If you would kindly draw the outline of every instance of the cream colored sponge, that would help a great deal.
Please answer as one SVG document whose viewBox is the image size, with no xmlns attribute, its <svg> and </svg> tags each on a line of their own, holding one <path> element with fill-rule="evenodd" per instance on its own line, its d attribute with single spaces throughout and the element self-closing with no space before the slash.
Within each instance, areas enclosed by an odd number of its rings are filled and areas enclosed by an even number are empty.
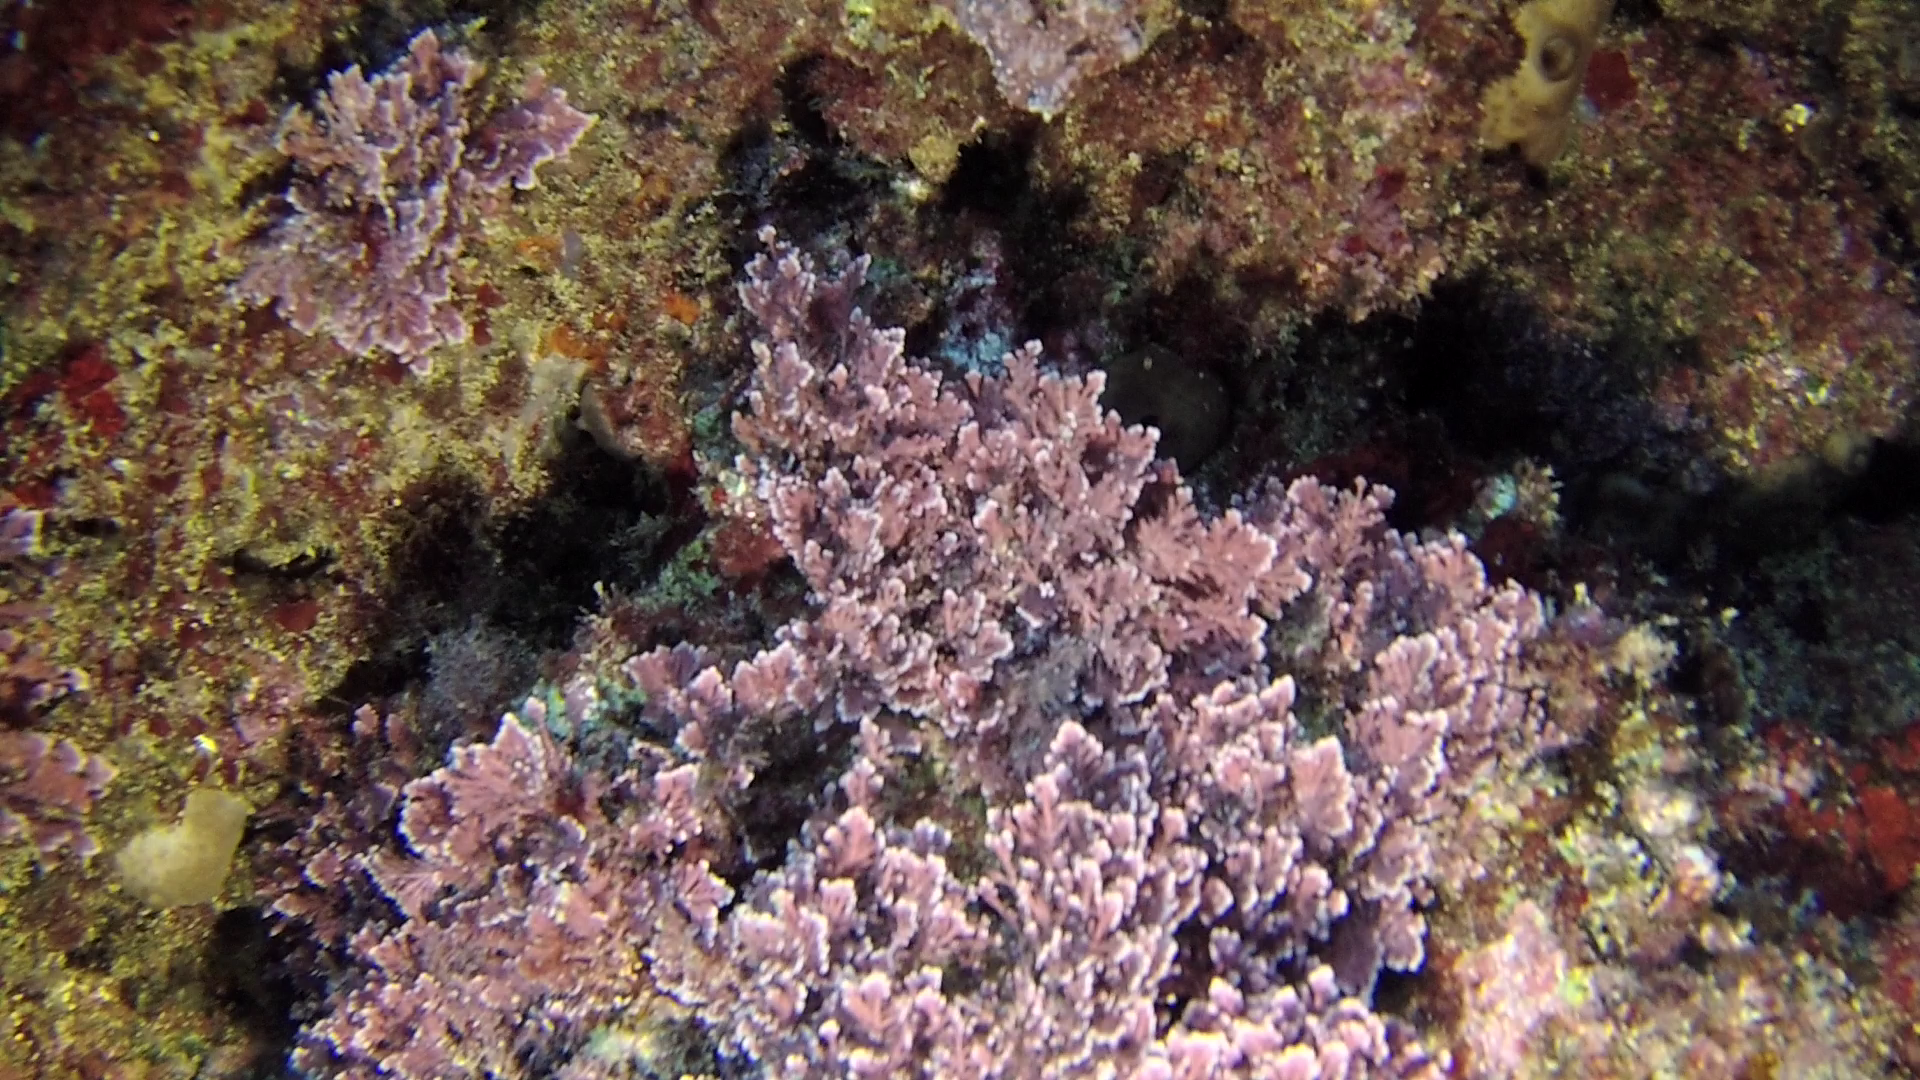
<svg viewBox="0 0 1920 1080">
<path fill-rule="evenodd" d="M 245 801 L 228 792 L 203 787 L 188 794 L 183 815 L 176 825 L 154 827 L 138 835 L 116 856 L 116 867 L 125 889 L 151 906 L 168 907 L 210 902 L 219 894 L 251 810 Z"/>
</svg>

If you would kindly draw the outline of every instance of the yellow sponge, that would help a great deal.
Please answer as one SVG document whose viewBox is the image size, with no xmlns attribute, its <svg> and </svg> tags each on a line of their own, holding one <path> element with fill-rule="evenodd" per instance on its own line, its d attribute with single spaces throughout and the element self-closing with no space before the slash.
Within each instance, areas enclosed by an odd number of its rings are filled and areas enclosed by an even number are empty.
<svg viewBox="0 0 1920 1080">
<path fill-rule="evenodd" d="M 1611 8 L 1612 0 L 1531 0 L 1516 14 L 1515 27 L 1526 41 L 1526 53 L 1519 70 L 1489 88 L 1483 98 L 1482 142 L 1495 150 L 1517 145 L 1528 163 L 1543 168 L 1559 155 L 1567 140 L 1588 63 Z"/>
<path fill-rule="evenodd" d="M 210 902 L 219 894 L 251 810 L 245 800 L 219 789 L 201 788 L 189 793 L 181 820 L 177 824 L 152 828 L 135 837 L 116 857 L 116 867 L 125 889 L 150 905 L 168 907 Z"/>
</svg>

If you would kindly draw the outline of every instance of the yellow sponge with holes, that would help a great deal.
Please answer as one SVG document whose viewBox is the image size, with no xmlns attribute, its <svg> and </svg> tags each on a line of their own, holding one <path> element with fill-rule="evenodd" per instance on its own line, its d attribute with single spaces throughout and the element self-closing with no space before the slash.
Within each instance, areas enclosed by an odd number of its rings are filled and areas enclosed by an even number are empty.
<svg viewBox="0 0 1920 1080">
<path fill-rule="evenodd" d="M 1483 98 L 1482 143 L 1496 151 L 1517 145 L 1526 161 L 1542 168 L 1559 155 L 1567 142 L 1587 66 L 1611 9 L 1612 0 L 1530 0 L 1515 17 L 1514 25 L 1526 42 L 1526 54 L 1518 70 L 1488 89 Z"/>
</svg>

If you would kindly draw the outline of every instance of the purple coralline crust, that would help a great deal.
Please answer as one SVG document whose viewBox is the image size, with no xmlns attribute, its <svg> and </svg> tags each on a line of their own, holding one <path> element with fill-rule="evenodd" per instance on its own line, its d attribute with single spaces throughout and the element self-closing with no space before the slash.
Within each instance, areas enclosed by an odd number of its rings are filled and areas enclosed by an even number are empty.
<svg viewBox="0 0 1920 1080">
<path fill-rule="evenodd" d="M 1523 901 L 1509 917 L 1507 935 L 1461 957 L 1454 966 L 1454 979 L 1461 985 L 1465 999 L 1463 1041 L 1471 1052 L 1473 1077 L 1511 1076 L 1522 1066 L 1529 1041 L 1555 1018 L 1575 1008 L 1560 995 L 1569 964 L 1545 914 L 1532 901 Z"/>
<path fill-rule="evenodd" d="M 0 842 L 24 837 L 44 857 L 66 850 L 84 859 L 98 853 L 98 845 L 84 828 L 85 815 L 117 772 L 101 757 L 88 754 L 69 740 L 53 738 L 39 732 L 0 731 Z"/>
<path fill-rule="evenodd" d="M 17 729 L 29 725 L 37 711 L 60 698 L 87 689 L 87 680 L 81 672 L 60 667 L 47 659 L 40 644 L 8 623 L 31 623 L 49 613 L 36 605 L 0 603 L 0 725 Z"/>
<path fill-rule="evenodd" d="M 41 710 L 61 698 L 87 690 L 84 674 L 49 662 L 38 645 L 8 622 L 30 623 L 46 613 L 28 605 L 0 603 L 0 843 L 24 838 L 44 857 L 67 851 L 84 859 L 96 854 L 99 847 L 83 826 L 85 816 L 117 772 L 104 758 L 88 754 L 71 741 L 24 729 Z"/>
<path fill-rule="evenodd" d="M 0 566 L 26 559 L 39 553 L 43 512 L 15 506 L 0 510 Z"/>
<path fill-rule="evenodd" d="M 1009 103 L 1049 118 L 1063 109 L 1076 81 L 1106 73 L 1140 56 L 1145 44 L 1138 0 L 975 0 L 939 0 L 964 31 L 989 54 L 999 90 Z"/>
<path fill-rule="evenodd" d="M 353 939 L 358 974 L 344 982 L 302 1051 L 308 1068 L 412 1077 L 594 1073 L 589 1039 L 650 991 L 690 1008 L 725 1057 L 788 1077 L 1438 1077 L 1442 1068 L 1402 1022 L 1374 1015 L 1369 1002 L 1378 973 L 1421 966 L 1432 886 L 1472 872 L 1472 855 L 1450 828 L 1465 798 L 1547 739 L 1520 652 L 1544 624 L 1539 598 L 1514 585 L 1493 589 L 1459 537 L 1423 542 L 1386 529 L 1384 489 L 1270 484 L 1220 516 L 1203 515 L 1170 464 L 1154 460 L 1154 435 L 1099 408 L 1100 379 L 1042 374 L 1036 345 L 1006 356 L 1006 376 L 951 382 L 904 355 L 901 331 L 875 328 L 853 302 L 865 262 L 829 282 L 789 248 L 752 262 L 741 296 L 761 327 L 737 470 L 751 498 L 732 501 L 776 536 L 812 588 L 813 610 L 728 671 L 687 645 L 635 655 L 619 671 L 644 700 L 629 768 L 607 778 L 575 764 L 533 710 L 406 790 L 399 821 L 411 854 L 356 857 L 399 912 Z M 798 737 L 835 728 L 855 731 L 854 754 L 781 862 L 725 885 L 710 860 L 740 848 L 723 823 L 756 779 L 735 742 L 746 729 Z M 910 789 L 929 763 L 955 806 L 934 819 Z M 599 692 L 570 687 L 565 729 L 579 731 Z"/>
<path fill-rule="evenodd" d="M 297 175 L 286 196 L 293 212 L 273 228 L 237 284 L 238 296 L 251 303 L 274 301 L 286 322 L 304 333 L 325 332 L 347 351 L 365 355 L 384 349 L 424 374 L 432 347 L 468 340 L 469 326 L 453 303 L 453 272 L 466 238 L 506 187 L 534 188 L 538 164 L 564 158 L 594 118 L 573 108 L 537 74 L 526 83 L 520 101 L 472 126 L 474 89 L 483 67 L 460 50 L 444 50 L 431 30 L 415 37 L 405 58 L 369 81 L 357 65 L 332 74 L 315 110 L 296 107 L 283 122 L 276 146 L 293 161 Z"/>
</svg>

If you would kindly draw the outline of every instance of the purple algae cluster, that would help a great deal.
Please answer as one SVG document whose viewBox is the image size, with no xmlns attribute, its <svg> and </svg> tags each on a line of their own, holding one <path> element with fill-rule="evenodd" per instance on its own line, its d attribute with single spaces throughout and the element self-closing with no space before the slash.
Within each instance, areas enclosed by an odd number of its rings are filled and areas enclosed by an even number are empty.
<svg viewBox="0 0 1920 1080">
<path fill-rule="evenodd" d="M 1114 70 L 1139 56 L 1146 44 L 1142 0 L 1075 0 L 1069 3 L 1037 3 L 1032 0 L 941 0 L 941 5 L 991 57 L 996 83 L 1009 104 L 1050 118 L 1063 108 L 1076 83 Z"/>
<path fill-rule="evenodd" d="M 85 815 L 117 773 L 113 766 L 100 756 L 87 753 L 72 741 L 38 732 L 0 730 L 0 841 L 24 838 L 44 857 L 66 852 L 84 859 L 98 853 L 99 845 L 85 828 Z"/>
<path fill-rule="evenodd" d="M 1473 871 L 1465 801 L 1495 765 L 1514 766 L 1553 742 L 1521 654 L 1546 624 L 1540 599 L 1515 584 L 1493 587 L 1458 537 L 1422 542 L 1386 527 L 1382 488 L 1269 483 L 1221 515 L 1204 514 L 1148 432 L 1099 407 L 1101 378 L 1043 373 L 1037 345 L 1007 356 L 1005 376 L 948 379 L 906 355 L 902 331 L 875 327 L 853 302 L 866 262 L 824 279 L 803 255 L 778 243 L 751 263 L 741 297 L 760 328 L 734 486 L 805 576 L 811 604 L 763 650 L 732 663 L 684 644 L 574 673 L 551 703 L 535 700 L 398 795 L 400 836 L 353 852 L 318 818 L 305 839 L 306 884 L 282 898 L 282 911 L 311 916 L 372 880 L 391 907 L 343 940 L 349 961 L 296 1058 L 314 1073 L 408 1077 L 628 1075 L 638 1063 L 608 1040 L 661 996 L 688 1012 L 725 1062 L 790 1077 L 1438 1077 L 1442 1067 L 1409 1026 L 1371 1011 L 1377 976 L 1422 966 L 1429 890 Z M 844 763 L 784 851 L 754 853 L 732 827 L 771 751 L 794 757 L 807 744 L 840 747 Z M 635 736 L 613 765 L 569 750 L 585 730 L 615 721 Z"/>
<path fill-rule="evenodd" d="M 368 79 L 357 65 L 332 74 L 314 110 L 295 107 L 282 124 L 275 145 L 292 160 L 297 175 L 287 194 L 290 214 L 272 227 L 236 286 L 239 297 L 253 303 L 272 301 L 289 324 L 303 333 L 324 332 L 349 353 L 389 353 L 424 375 L 434 346 L 467 341 L 471 328 L 455 302 L 456 263 L 490 205 L 508 188 L 533 189 L 539 164 L 566 156 L 594 118 L 567 105 L 565 93 L 533 76 L 516 103 L 482 118 L 474 118 L 481 65 L 458 49 L 445 49 L 431 29 L 414 38 L 407 53 L 391 69 Z"/>
<path fill-rule="evenodd" d="M 85 827 L 85 816 L 117 772 L 104 757 L 88 753 L 71 740 L 26 729 L 39 711 L 58 699 L 85 690 L 84 675 L 49 662 L 32 630 L 46 613 L 30 605 L 0 602 L 0 842 L 25 838 L 42 857 L 68 853 L 85 860 L 98 852 L 98 844 Z M 44 514 L 17 506 L 0 508 L 0 567 L 24 563 L 39 553 Z"/>
<path fill-rule="evenodd" d="M 47 613 L 30 605 L 0 603 L 0 842 L 24 838 L 41 857 L 70 854 L 84 860 L 99 852 L 98 844 L 86 827 L 86 815 L 117 773 L 104 757 L 86 752 L 72 740 L 29 729 L 37 714 L 57 700 L 86 690 L 85 675 L 50 662 L 37 638 L 35 627 Z M 33 553 L 39 516 L 16 508 L 0 513 L 0 566 Z M 9 535 L 18 541 L 9 549 Z"/>
</svg>

